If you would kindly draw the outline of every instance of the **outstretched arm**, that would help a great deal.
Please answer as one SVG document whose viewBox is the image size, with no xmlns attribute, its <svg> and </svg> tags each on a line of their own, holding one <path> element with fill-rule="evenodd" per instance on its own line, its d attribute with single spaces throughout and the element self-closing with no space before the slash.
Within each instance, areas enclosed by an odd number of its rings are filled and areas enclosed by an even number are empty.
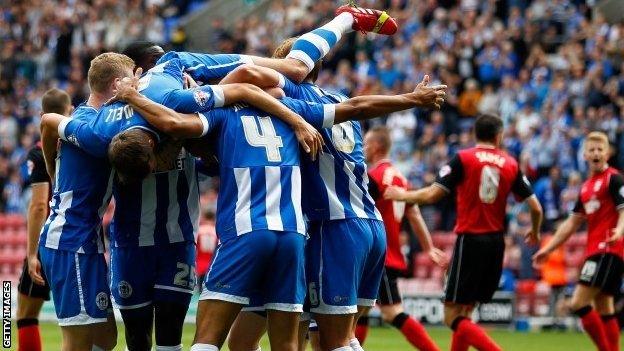
<svg viewBox="0 0 624 351">
<path fill-rule="evenodd" d="M 540 266 L 547 258 L 550 253 L 551 253 L 566 241 L 572 234 L 576 232 L 583 222 L 584 218 L 578 214 L 571 214 L 557 229 L 552 239 L 533 256 L 533 266 Z"/>
<path fill-rule="evenodd" d="M 435 183 L 427 187 L 413 191 L 406 191 L 405 189 L 395 186 L 391 186 L 385 191 L 384 196 L 385 199 L 405 202 L 409 204 L 414 204 L 423 205 L 436 203 L 447 195 L 447 191 Z"/>
<path fill-rule="evenodd" d="M 429 76 L 426 75 L 413 92 L 394 96 L 371 95 L 355 97 L 336 105 L 334 123 L 338 124 L 348 120 L 360 120 L 369 119 L 385 115 L 391 113 L 417 107 L 426 108 L 439 108 L 444 101 L 446 85 L 428 86 L 429 80 Z"/>
</svg>

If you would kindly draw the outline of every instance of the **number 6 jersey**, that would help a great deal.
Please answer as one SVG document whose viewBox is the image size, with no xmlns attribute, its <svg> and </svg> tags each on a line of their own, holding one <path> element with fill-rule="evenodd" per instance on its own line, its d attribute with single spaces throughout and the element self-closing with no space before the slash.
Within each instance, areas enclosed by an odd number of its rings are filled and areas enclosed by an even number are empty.
<svg viewBox="0 0 624 351">
<path fill-rule="evenodd" d="M 437 180 L 434 184 L 449 192 L 456 190 L 457 196 L 457 217 L 455 232 L 459 234 L 485 234 L 503 231 L 507 198 L 510 192 L 514 193 L 521 201 L 534 194 L 529 182 L 520 170 L 516 161 L 504 151 L 497 149 L 492 146 L 478 145 L 476 147 L 460 151 L 448 164 L 440 169 Z"/>
</svg>

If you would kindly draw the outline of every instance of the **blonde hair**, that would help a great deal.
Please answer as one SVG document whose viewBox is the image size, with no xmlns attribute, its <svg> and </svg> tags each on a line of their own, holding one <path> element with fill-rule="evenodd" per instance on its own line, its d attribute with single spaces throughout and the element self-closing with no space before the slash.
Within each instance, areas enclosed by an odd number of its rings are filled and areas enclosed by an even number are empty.
<svg viewBox="0 0 624 351">
<path fill-rule="evenodd" d="M 608 150 L 609 146 L 609 141 L 608 137 L 604 132 L 594 131 L 595 132 L 590 132 L 586 137 L 584 144 L 585 145 L 587 145 L 587 142 L 590 141 L 600 143 L 602 143 Z"/>
<path fill-rule="evenodd" d="M 88 81 L 90 89 L 95 92 L 102 93 L 106 91 L 114 79 L 124 77 L 128 70 L 132 71 L 135 65 L 132 59 L 125 55 L 117 53 L 108 52 L 99 55 L 92 60 L 88 72 Z"/>
</svg>

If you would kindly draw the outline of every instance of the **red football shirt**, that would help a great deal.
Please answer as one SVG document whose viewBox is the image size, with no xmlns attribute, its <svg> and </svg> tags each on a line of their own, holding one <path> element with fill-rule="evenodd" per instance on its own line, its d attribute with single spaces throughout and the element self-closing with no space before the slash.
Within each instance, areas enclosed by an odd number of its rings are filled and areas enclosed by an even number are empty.
<svg viewBox="0 0 624 351">
<path fill-rule="evenodd" d="M 497 232 L 502 232 L 504 228 L 506 204 L 508 196 L 512 191 L 519 199 L 525 199 L 533 194 L 530 184 L 520 170 L 516 161 L 504 151 L 488 146 L 479 146 L 460 151 L 449 163 L 441 169 L 435 184 L 448 192 L 457 191 L 457 216 L 455 232 L 459 234 L 483 234 Z"/>
<path fill-rule="evenodd" d="M 394 168 L 389 160 L 382 160 L 369 170 L 369 175 L 377 189 L 371 193 L 375 199 L 375 204 L 381 214 L 385 226 L 387 238 L 387 250 L 385 262 L 385 266 L 391 268 L 398 270 L 406 270 L 407 266 L 405 259 L 401 251 L 401 247 L 399 237 L 401 228 L 401 224 L 405 213 L 405 202 L 401 202 L 388 200 L 379 195 L 384 193 L 388 186 L 393 185 L 406 189 L 408 188 L 408 183 L 405 177 L 395 168 Z"/>
<path fill-rule="evenodd" d="M 586 257 L 602 253 L 609 253 L 614 254 L 622 258 L 624 257 L 624 238 L 608 245 L 605 240 L 613 234 L 613 230 L 617 224 L 620 209 L 624 208 L 624 179 L 616 169 L 609 167 L 604 171 L 591 177 L 584 182 L 581 189 L 579 198 L 573 211 L 574 213 L 585 217 L 587 221 L 588 232 L 586 249 L 585 253 Z"/>
</svg>

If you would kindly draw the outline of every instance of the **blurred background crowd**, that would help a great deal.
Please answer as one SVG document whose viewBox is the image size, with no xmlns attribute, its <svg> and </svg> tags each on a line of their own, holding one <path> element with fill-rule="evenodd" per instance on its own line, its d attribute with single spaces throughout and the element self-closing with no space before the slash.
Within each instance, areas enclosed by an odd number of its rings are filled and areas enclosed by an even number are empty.
<svg viewBox="0 0 624 351">
<path fill-rule="evenodd" d="M 365 94 L 393 94 L 412 90 L 425 74 L 430 74 L 433 84 L 443 83 L 449 86 L 447 102 L 440 111 L 408 110 L 371 121 L 366 126 L 384 124 L 391 128 L 393 140 L 392 159 L 415 188 L 430 184 L 435 179 L 436 173 L 458 150 L 472 145 L 471 126 L 476 115 L 487 111 L 499 114 L 506 123 L 505 147 L 520 162 L 545 210 L 544 231 L 550 231 L 573 207 L 586 169 L 581 152 L 582 138 L 590 130 L 603 130 L 608 133 L 613 147 L 612 165 L 624 168 L 624 23 L 610 24 L 592 8 L 592 2 L 573 0 L 438 0 L 414 1 L 406 0 L 362 1 L 357 2 L 364 7 L 384 8 L 399 21 L 400 31 L 393 38 L 355 33 L 345 37 L 342 44 L 324 61 L 325 69 L 318 79 L 319 85 L 354 96 Z M 0 212 L 24 212 L 23 192 L 25 175 L 24 158 L 29 148 L 37 141 L 41 94 L 54 85 L 67 90 L 76 106 L 87 97 L 86 74 L 90 59 L 101 52 L 118 49 L 135 39 L 152 40 L 174 50 L 184 50 L 188 34 L 178 25 L 180 17 L 202 6 L 201 2 L 186 0 L 75 0 L 53 1 L 0 1 Z M 339 2 L 326 0 L 273 0 L 266 17 L 246 17 L 228 29 L 220 19 L 213 22 L 210 43 L 215 52 L 269 55 L 281 40 L 307 31 L 330 19 Z M 525 247 L 521 236 L 529 225 L 529 218 L 522 206 L 510 202 L 507 267 L 512 277 L 531 278 L 539 274 L 530 267 L 530 255 L 537 248 Z M 453 199 L 422 209 L 431 231 L 452 231 L 454 219 Z M 217 184 L 204 187 L 203 205 L 206 212 L 214 211 Z"/>
</svg>

